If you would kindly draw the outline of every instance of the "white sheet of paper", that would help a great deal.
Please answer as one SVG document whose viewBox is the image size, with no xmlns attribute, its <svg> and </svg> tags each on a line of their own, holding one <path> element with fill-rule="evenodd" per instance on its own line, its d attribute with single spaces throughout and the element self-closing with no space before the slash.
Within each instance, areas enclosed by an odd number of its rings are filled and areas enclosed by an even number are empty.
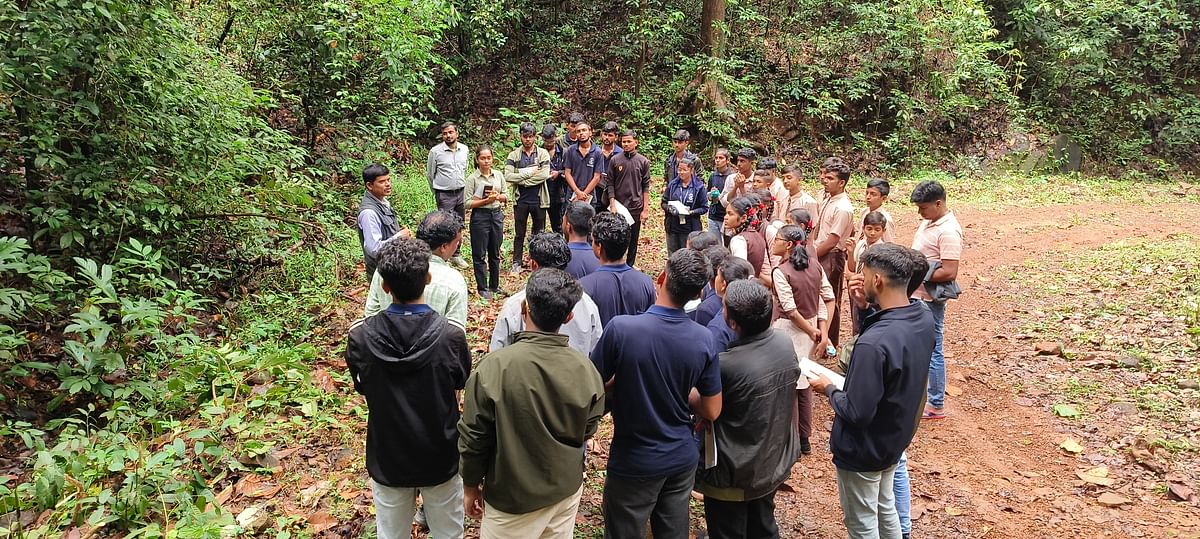
<svg viewBox="0 0 1200 539">
<path fill-rule="evenodd" d="M 614 198 L 611 202 L 610 210 L 624 218 L 628 225 L 632 226 L 634 222 L 634 219 L 628 209 L 622 204 Z"/>
<path fill-rule="evenodd" d="M 669 206 L 675 209 L 679 220 L 679 224 L 686 224 L 686 218 L 690 212 L 690 208 L 689 208 L 681 202 L 676 200 L 668 201 Z"/>
<path fill-rule="evenodd" d="M 845 377 L 820 364 L 813 361 L 807 358 L 802 358 L 799 362 L 802 374 L 811 380 L 816 379 L 818 375 L 822 375 L 829 379 L 837 389 L 842 390 L 845 382 Z"/>
</svg>

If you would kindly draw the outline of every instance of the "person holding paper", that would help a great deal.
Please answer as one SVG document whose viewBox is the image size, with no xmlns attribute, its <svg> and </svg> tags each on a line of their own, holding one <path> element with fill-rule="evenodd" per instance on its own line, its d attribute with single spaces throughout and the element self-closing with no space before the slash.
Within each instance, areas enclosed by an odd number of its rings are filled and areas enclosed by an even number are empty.
<svg viewBox="0 0 1200 539">
<path fill-rule="evenodd" d="M 665 214 L 665 227 L 668 250 L 670 254 L 686 246 L 688 235 L 692 232 L 702 230 L 702 217 L 707 215 L 709 207 L 706 189 L 702 182 L 694 176 L 693 172 L 698 168 L 699 160 L 691 156 L 685 156 L 677 162 L 677 176 L 668 182 L 661 201 Z"/>
<path fill-rule="evenodd" d="M 641 228 L 647 217 L 645 209 L 649 207 L 650 171 L 650 164 L 646 157 L 637 152 L 638 142 L 637 134 L 632 130 L 626 130 L 621 134 L 620 141 L 623 152 L 612 156 L 609 160 L 608 175 L 605 179 L 605 188 L 601 192 L 600 207 L 614 213 L 619 213 L 619 206 L 623 206 L 634 221 L 630 223 L 628 251 L 625 262 L 631 267 L 635 267 Z"/>
<path fill-rule="evenodd" d="M 719 354 L 722 394 L 722 413 L 711 425 L 715 432 L 717 459 L 714 467 L 697 471 L 695 490 L 703 493 L 707 531 L 713 539 L 780 536 L 774 515 L 776 490 L 790 475 L 791 468 L 801 454 L 797 431 L 792 428 L 796 397 L 794 388 L 801 373 L 790 339 L 770 328 L 773 311 L 771 292 L 756 280 L 739 280 L 729 284 L 724 293 L 724 319 L 736 336 L 727 350 Z"/>
<path fill-rule="evenodd" d="M 910 299 L 907 291 L 915 263 L 908 249 L 892 244 L 880 244 L 870 248 L 863 254 L 862 303 L 875 303 L 879 309 L 863 319 L 863 330 L 854 345 L 843 390 L 837 389 L 828 378 L 818 375 L 810 381 L 811 388 L 826 395 L 835 414 L 830 440 L 845 523 L 851 539 L 898 538 L 902 535 L 894 492 L 894 473 L 901 456 L 912 440 L 922 409 L 930 359 L 934 346 L 934 320 L 928 309 L 918 301 Z"/>
</svg>

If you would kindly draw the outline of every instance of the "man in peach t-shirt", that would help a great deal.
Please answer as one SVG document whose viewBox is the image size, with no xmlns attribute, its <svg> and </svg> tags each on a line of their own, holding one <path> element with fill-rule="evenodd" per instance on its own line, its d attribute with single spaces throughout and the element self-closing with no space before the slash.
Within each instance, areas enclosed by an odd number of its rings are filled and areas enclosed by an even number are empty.
<svg viewBox="0 0 1200 539">
<path fill-rule="evenodd" d="M 912 248 L 922 253 L 930 263 L 939 262 L 941 266 L 927 278 L 926 283 L 942 283 L 954 281 L 957 276 L 963 245 L 963 232 L 955 216 L 947 207 L 945 188 L 936 181 L 923 181 L 914 188 L 910 199 L 917 207 L 922 220 L 915 234 Z M 928 398 L 923 419 L 940 419 L 945 417 L 944 408 L 946 373 L 943 350 L 943 334 L 946 303 L 933 301 L 923 286 L 917 288 L 912 297 L 924 301 L 931 311 L 935 322 L 935 347 L 931 358 L 928 385 Z"/>
<path fill-rule="evenodd" d="M 825 194 L 818 208 L 817 223 L 815 231 L 815 248 L 819 262 L 824 270 L 835 295 L 835 311 L 829 314 L 828 337 L 833 345 L 837 346 L 839 342 L 840 318 L 840 309 L 847 255 L 843 240 L 853 237 L 855 230 L 853 219 L 854 212 L 853 207 L 845 191 L 850 175 L 850 167 L 840 157 L 830 157 L 823 162 L 820 168 L 819 179 L 823 185 Z"/>
</svg>

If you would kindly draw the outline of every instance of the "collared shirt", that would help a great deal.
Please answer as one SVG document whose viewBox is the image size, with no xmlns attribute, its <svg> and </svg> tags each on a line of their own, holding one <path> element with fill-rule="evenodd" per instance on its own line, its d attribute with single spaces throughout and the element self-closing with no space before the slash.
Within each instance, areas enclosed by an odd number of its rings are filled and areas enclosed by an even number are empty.
<svg viewBox="0 0 1200 539">
<path fill-rule="evenodd" d="M 616 317 L 607 325 L 591 356 L 592 361 L 603 380 L 616 379 L 610 397 L 614 428 L 607 473 L 624 477 L 658 477 L 679 473 L 696 467 L 699 455 L 691 427 L 692 412 L 688 404 L 689 393 L 694 386 L 704 398 L 721 393 L 720 370 L 716 352 L 712 347 L 710 333 L 687 317 L 683 310 L 654 305 L 643 314 Z"/>
<path fill-rule="evenodd" d="M 369 256 L 374 256 L 382 246 L 384 244 L 391 240 L 391 237 L 383 238 L 381 218 L 374 209 L 365 208 L 360 211 L 357 218 L 358 224 L 362 231 L 363 245 L 364 252 Z M 390 207 L 390 202 L 385 198 L 381 199 L 369 193 L 367 196 L 373 197 L 383 205 Z"/>
<path fill-rule="evenodd" d="M 586 153 L 581 153 L 578 145 L 573 145 L 566 150 L 564 169 L 570 172 L 577 188 L 582 191 L 586 190 L 588 186 L 597 174 L 605 172 L 603 155 L 596 144 L 592 144 Z"/>
<path fill-rule="evenodd" d="M 569 346 L 585 355 L 590 354 L 602 331 L 602 326 L 598 309 L 595 302 L 585 293 L 572 309 L 573 316 L 571 320 L 559 328 L 559 333 L 569 337 Z M 526 328 L 521 308 L 527 292 L 523 289 L 505 300 L 501 311 L 497 317 L 489 346 L 489 352 L 493 352 L 511 344 L 515 335 Z"/>
<path fill-rule="evenodd" d="M 736 335 L 728 325 L 725 319 L 723 309 L 723 307 L 709 322 L 706 327 L 710 332 L 713 342 L 714 350 L 719 353 L 725 351 L 730 343 L 736 338 Z"/>
<path fill-rule="evenodd" d="M 464 188 L 466 172 L 468 167 L 468 159 L 469 151 L 465 144 L 458 142 L 455 149 L 451 150 L 445 143 L 439 143 L 430 150 L 427 160 L 426 175 L 432 190 L 456 190 Z"/>
<path fill-rule="evenodd" d="M 652 306 L 656 300 L 656 291 L 653 279 L 625 264 L 601 265 L 594 271 L 579 280 L 586 293 L 595 301 L 600 313 L 601 322 L 606 328 L 609 321 L 615 316 L 640 314 Z"/>
<path fill-rule="evenodd" d="M 602 144 L 600 147 L 601 154 L 603 161 L 603 167 L 601 170 L 602 175 L 606 175 L 609 174 L 609 165 L 613 157 L 624 152 L 623 148 L 621 148 L 619 144 L 614 144 L 614 148 L 612 152 L 606 155 L 605 154 Z"/>
<path fill-rule="evenodd" d="M 554 147 L 554 151 L 547 150 L 551 157 L 551 172 L 552 176 L 550 180 L 552 182 L 561 182 L 566 178 L 562 171 L 565 169 L 565 148 L 561 143 L 556 143 Z M 559 172 L 556 176 L 552 173 Z"/>
<path fill-rule="evenodd" d="M 857 472 L 877 472 L 895 465 L 910 443 L 915 432 L 925 396 L 930 358 L 934 348 L 934 320 L 930 310 L 918 301 L 911 300 L 909 305 L 875 312 L 864 318 L 861 333 L 853 346 L 843 390 L 839 390 L 831 384 L 824 389 L 835 415 L 830 438 L 830 447 L 835 466 L 839 469 Z"/>
<path fill-rule="evenodd" d="M 677 169 L 679 159 L 677 159 L 675 152 L 671 151 L 667 156 L 664 163 L 664 182 L 670 182 L 678 177 Z M 696 170 L 693 170 L 693 177 L 697 178 L 701 178 L 705 177 L 705 173 L 703 165 L 697 155 L 688 150 L 684 150 L 684 158 L 689 157 L 697 159 Z"/>
<path fill-rule="evenodd" d="M 864 237 L 863 234 L 864 220 L 867 214 L 873 211 L 877 211 L 885 217 L 886 221 L 882 241 L 889 243 L 895 243 L 895 236 L 896 224 L 889 212 L 881 206 L 876 210 L 871 210 L 868 208 L 864 208 L 856 222 L 858 233 L 856 237 L 860 239 Z"/>
<path fill-rule="evenodd" d="M 484 357 L 465 385 L 463 416 L 458 425 L 458 442 L 464 486 L 478 486 L 482 481 L 485 501 L 494 509 L 513 514 L 526 513 L 552 505 L 576 493 L 583 480 L 586 440 L 594 434 L 604 413 L 605 391 L 603 381 L 585 356 L 567 347 L 563 335 L 528 331 L 518 333 L 512 345 Z"/>
<path fill-rule="evenodd" d="M 465 328 L 467 317 L 467 289 L 466 282 L 461 273 L 452 267 L 443 259 L 436 255 L 431 255 L 429 272 L 432 280 L 424 288 L 423 302 L 461 329 Z M 377 271 L 372 279 L 364 311 L 364 318 L 369 317 L 387 308 L 393 301 L 391 295 L 383 289 L 382 275 Z"/>
<path fill-rule="evenodd" d="M 701 302 L 695 311 L 690 313 L 690 317 L 699 324 L 707 326 L 714 317 L 721 316 L 721 312 L 723 308 L 723 300 L 713 292 L 702 298 Z M 711 288 L 706 287 L 706 291 L 711 291 Z"/>
<path fill-rule="evenodd" d="M 484 187 L 490 187 L 494 193 L 503 193 L 505 189 L 506 185 L 504 174 L 500 171 L 493 168 L 489 177 L 483 177 L 478 169 L 473 171 L 466 179 L 464 190 L 466 200 L 482 199 L 487 197 L 483 196 Z M 503 205 L 498 201 L 476 207 L 473 209 L 500 209 Z"/>
<path fill-rule="evenodd" d="M 566 271 L 577 279 L 580 279 L 596 270 L 601 265 L 595 253 L 591 244 L 584 242 L 572 242 L 568 244 L 571 255 L 571 259 L 566 267 Z"/>
<path fill-rule="evenodd" d="M 854 210 L 848 196 L 844 192 L 837 195 L 831 195 L 826 194 L 819 206 L 815 245 L 823 243 L 830 234 L 836 234 L 839 238 L 839 244 L 832 250 L 845 250 L 841 244 L 845 239 L 853 237 L 854 232 L 853 215 Z"/>
<path fill-rule="evenodd" d="M 953 212 L 949 211 L 936 221 L 922 220 L 914 236 L 912 248 L 924 254 L 929 262 L 948 260 L 960 261 L 963 248 L 963 231 Z M 924 286 L 919 286 L 911 297 L 925 301 L 932 301 Z"/>
<path fill-rule="evenodd" d="M 808 211 L 812 219 L 816 220 L 819 215 L 819 209 L 817 201 L 804 190 L 800 190 L 797 194 L 793 195 L 789 194 L 785 194 L 786 198 L 784 208 L 782 215 L 773 215 L 773 221 L 777 227 L 782 228 L 789 214 L 796 209 L 804 209 Z"/>
</svg>

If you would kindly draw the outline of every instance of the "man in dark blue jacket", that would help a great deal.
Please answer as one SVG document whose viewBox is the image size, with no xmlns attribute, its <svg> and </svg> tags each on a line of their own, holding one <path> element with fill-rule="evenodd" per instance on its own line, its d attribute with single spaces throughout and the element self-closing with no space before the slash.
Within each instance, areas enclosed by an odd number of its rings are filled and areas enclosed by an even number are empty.
<svg viewBox="0 0 1200 539">
<path fill-rule="evenodd" d="M 830 444 L 837 475 L 841 505 L 849 538 L 901 538 L 901 531 L 893 491 L 893 475 L 901 455 L 913 438 L 922 408 L 928 373 L 928 365 L 934 342 L 933 315 L 917 301 L 910 301 L 906 292 L 913 269 L 913 260 L 907 249 L 894 244 L 880 244 L 869 249 L 862 257 L 865 299 L 880 309 L 863 320 L 863 331 L 855 343 L 843 390 L 835 387 L 824 376 L 811 381 L 812 387 L 828 397 L 835 414 Z"/>
</svg>

